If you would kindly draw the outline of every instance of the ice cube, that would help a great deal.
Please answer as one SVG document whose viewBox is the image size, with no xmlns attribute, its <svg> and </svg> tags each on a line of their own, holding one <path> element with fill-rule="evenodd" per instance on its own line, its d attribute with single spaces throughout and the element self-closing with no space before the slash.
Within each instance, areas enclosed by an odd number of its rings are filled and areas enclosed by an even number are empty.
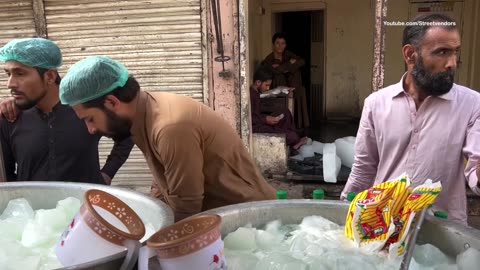
<svg viewBox="0 0 480 270">
<path fill-rule="evenodd" d="M 73 216 L 69 218 L 68 219 L 64 211 L 57 209 L 49 209 L 47 210 L 41 209 L 36 211 L 35 217 L 34 219 L 36 223 L 40 226 L 48 227 L 49 228 L 54 231 L 62 230 L 63 231 L 68 225 L 71 221 L 71 219 Z"/>
<path fill-rule="evenodd" d="M 35 270 L 40 268 L 40 259 L 41 259 L 39 255 L 29 255 L 31 256 L 19 257 L 18 259 L 10 261 L 10 267 L 6 269 L 9 269 L 16 270 L 20 269 L 25 270 Z"/>
<path fill-rule="evenodd" d="M 449 264 L 450 262 L 449 258 L 441 251 L 436 247 L 430 244 L 426 244 L 422 245 L 416 245 L 414 251 L 413 256 L 418 263 L 424 266 L 435 266 L 443 264 Z"/>
<path fill-rule="evenodd" d="M 21 242 L 23 246 L 32 248 L 37 247 L 49 247 L 55 244 L 59 237 L 57 237 L 49 226 L 42 225 L 34 221 L 29 221 L 26 225 L 24 230 L 22 234 Z"/>
<path fill-rule="evenodd" d="M 354 141 L 350 143 L 351 139 L 344 138 L 340 138 L 340 139 L 335 140 L 336 152 L 337 156 L 341 159 L 342 164 L 347 167 L 351 168 L 353 164 L 354 160 Z"/>
<path fill-rule="evenodd" d="M 307 141 L 306 144 L 308 145 L 312 145 L 313 141 L 311 138 L 307 137 Z"/>
<path fill-rule="evenodd" d="M 304 159 L 304 157 L 300 154 L 297 155 L 289 157 L 289 159 L 300 161 L 303 161 Z"/>
<path fill-rule="evenodd" d="M 241 227 L 236 230 L 236 231 L 229 234 L 225 237 L 224 242 L 226 248 L 234 250 L 254 250 L 257 248 L 255 240 L 255 229 L 252 228 L 252 229 Z"/>
<path fill-rule="evenodd" d="M 309 233 L 320 235 L 325 231 L 330 230 L 339 230 L 341 227 L 337 224 L 323 217 L 319 216 L 306 216 L 302 221 L 300 225 L 300 229 Z"/>
<path fill-rule="evenodd" d="M 312 148 L 315 153 L 323 154 L 323 150 L 324 144 L 320 142 L 316 141 L 313 141 L 312 144 Z"/>
<path fill-rule="evenodd" d="M 257 270 L 305 270 L 309 268 L 303 261 L 296 259 L 292 257 L 287 254 L 281 253 L 271 253 L 258 262 L 254 269 Z"/>
<path fill-rule="evenodd" d="M 2 220 L 12 217 L 20 218 L 29 219 L 34 217 L 34 211 L 27 200 L 24 198 L 17 198 L 19 199 L 14 199 L 9 201 L 7 206 L 0 218 Z"/>
<path fill-rule="evenodd" d="M 416 258 L 412 258 L 408 269 L 411 270 L 432 270 L 436 269 L 434 267 L 424 266 L 418 263 L 415 259 Z"/>
<path fill-rule="evenodd" d="M 72 197 L 68 197 L 67 199 L 61 200 L 57 202 L 56 209 L 63 212 L 67 220 L 71 220 L 76 214 L 79 210 L 81 205 L 81 201 L 79 199 Z"/>
<path fill-rule="evenodd" d="M 324 145 L 323 154 L 323 173 L 324 181 L 327 182 L 332 183 L 336 183 L 337 181 L 337 177 L 341 167 L 341 160 L 336 155 L 336 148 L 335 144 L 331 143 L 332 144 L 326 144 Z"/>
<path fill-rule="evenodd" d="M 20 240 L 25 226 L 27 222 L 27 220 L 22 218 L 18 218 L 13 217 L 0 221 L 0 239 Z"/>
<path fill-rule="evenodd" d="M 282 222 L 279 220 L 269 221 L 265 226 L 265 230 L 269 232 L 278 232 L 281 226 L 282 226 Z"/>
<path fill-rule="evenodd" d="M 8 269 L 9 270 L 25 269 L 26 270 L 35 270 L 39 268 L 40 256 L 35 254 L 30 250 L 22 246 L 19 242 L 15 241 L 8 240 L 2 239 L 0 242 L 0 247 L 3 249 L 0 253 L 0 269 L 4 270 Z"/>
<path fill-rule="evenodd" d="M 320 216 L 305 217 L 300 225 L 292 224 L 282 225 L 279 220 L 268 223 L 263 230 L 256 230 L 251 227 L 237 230 L 235 237 L 243 241 L 252 237 L 247 234 L 255 233 L 257 247 L 250 246 L 241 250 L 228 248 L 230 235 L 225 238 L 225 252 L 230 270 L 288 270 L 299 269 L 318 270 L 329 269 L 347 270 L 361 268 L 376 270 L 398 270 L 401 262 L 401 257 L 390 260 L 387 253 L 372 252 L 357 248 L 350 239 L 345 237 L 343 227 L 336 224 Z M 410 270 L 459 270 L 445 256 L 436 248 L 426 245 L 415 251 L 423 253 L 420 257 L 434 261 L 427 265 L 422 265 L 413 258 L 410 266 Z M 277 235 L 283 236 L 287 237 L 283 241 L 270 237 Z M 480 257 L 478 253 L 472 256 Z M 245 233 L 238 235 L 238 231 Z M 244 241 L 239 245 L 245 245 Z M 479 262 L 471 262 L 475 265 Z"/>
<path fill-rule="evenodd" d="M 314 155 L 313 147 L 310 145 L 304 145 L 300 147 L 298 151 L 299 151 L 300 155 L 302 155 L 304 158 L 313 157 Z"/>
<path fill-rule="evenodd" d="M 228 259 L 227 258 L 228 269 L 231 270 L 241 270 L 254 269 L 259 260 L 255 255 L 249 252 L 244 252 L 242 251 L 225 249 L 225 255 Z"/>
<path fill-rule="evenodd" d="M 255 238 L 256 242 L 256 245 L 261 249 L 267 250 L 271 250 L 280 245 L 281 245 L 284 236 L 278 233 L 276 234 L 271 232 L 260 230 L 256 230 Z"/>
<path fill-rule="evenodd" d="M 41 256 L 40 266 L 40 270 L 46 270 L 62 268 L 62 264 L 59 261 L 57 257 L 53 248 L 48 248 L 50 249 L 44 249 L 40 252 Z"/>
<path fill-rule="evenodd" d="M 457 255 L 456 262 L 457 260 L 457 265 L 459 270 L 468 270 L 479 269 L 480 263 L 480 251 L 477 250 L 473 248 L 468 248 L 468 249 L 461 253 L 462 254 Z"/>
</svg>

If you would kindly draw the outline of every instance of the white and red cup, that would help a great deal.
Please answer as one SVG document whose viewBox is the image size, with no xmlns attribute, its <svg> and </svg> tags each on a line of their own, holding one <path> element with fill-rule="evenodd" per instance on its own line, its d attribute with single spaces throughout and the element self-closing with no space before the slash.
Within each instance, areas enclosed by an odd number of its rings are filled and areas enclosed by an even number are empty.
<svg viewBox="0 0 480 270">
<path fill-rule="evenodd" d="M 139 241 L 145 234 L 145 227 L 139 216 L 125 203 L 118 198 L 106 192 L 99 190 L 93 189 L 87 191 L 84 196 L 84 201 L 80 209 L 62 235 L 61 238 L 55 247 L 55 252 L 61 264 L 66 267 L 84 263 L 98 259 L 110 256 L 128 249 L 126 258 L 122 264 L 121 269 L 131 269 L 135 263 L 138 256 L 138 251 L 141 245 Z"/>
<path fill-rule="evenodd" d="M 219 215 L 210 214 L 191 217 L 164 228 L 153 235 L 147 240 L 147 245 L 140 249 L 139 261 L 138 265 L 140 270 L 148 270 L 148 263 L 151 258 L 156 257 L 160 265 L 162 270 L 196 270 L 200 269 L 205 270 L 226 270 L 227 266 L 224 254 L 224 244 L 221 238 L 220 230 L 221 218 Z"/>
</svg>

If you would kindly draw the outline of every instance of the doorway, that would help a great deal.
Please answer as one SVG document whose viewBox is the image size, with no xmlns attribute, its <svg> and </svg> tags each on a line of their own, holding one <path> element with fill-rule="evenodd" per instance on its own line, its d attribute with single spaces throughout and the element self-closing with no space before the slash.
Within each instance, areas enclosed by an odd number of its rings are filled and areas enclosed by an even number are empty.
<svg viewBox="0 0 480 270">
<path fill-rule="evenodd" d="M 285 34 L 287 39 L 287 50 L 291 51 L 305 60 L 305 66 L 301 69 L 302 81 L 306 91 L 308 112 L 311 127 L 306 130 L 307 135 L 315 136 L 319 130 L 325 117 L 325 102 L 324 79 L 325 64 L 324 41 L 324 10 L 311 10 L 307 11 L 280 12 L 272 14 L 274 22 L 273 27 L 274 32 L 281 32 Z"/>
</svg>

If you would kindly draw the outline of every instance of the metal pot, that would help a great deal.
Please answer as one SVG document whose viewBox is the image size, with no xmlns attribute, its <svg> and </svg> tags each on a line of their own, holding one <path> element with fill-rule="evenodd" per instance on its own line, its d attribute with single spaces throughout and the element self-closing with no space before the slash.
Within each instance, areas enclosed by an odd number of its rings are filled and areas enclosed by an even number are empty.
<svg viewBox="0 0 480 270">
<path fill-rule="evenodd" d="M 97 189 L 102 190 L 118 197 L 132 208 L 145 223 L 151 223 L 156 231 L 173 223 L 174 219 L 172 210 L 163 202 L 149 197 L 143 194 L 133 191 L 116 187 L 102 185 L 82 183 L 58 182 L 10 182 L 10 183 L 0 183 L 0 210 L 3 211 L 10 200 L 23 197 L 28 200 L 34 210 L 39 209 L 51 209 L 56 207 L 57 201 L 70 197 L 75 197 L 82 201 L 84 193 L 90 189 Z M 68 268 L 69 269 L 110 270 L 118 270 L 120 267 L 126 254 L 126 251 L 100 259 Z"/>
<path fill-rule="evenodd" d="M 222 216 L 221 232 L 223 237 L 227 234 L 234 231 L 239 227 L 244 226 L 249 223 L 258 228 L 266 224 L 267 222 L 279 219 L 284 224 L 299 224 L 305 216 L 320 215 L 340 225 L 344 225 L 349 205 L 347 202 L 327 200 L 273 200 L 271 201 L 264 201 L 245 203 L 227 206 L 210 210 L 202 213 L 215 213 Z M 429 215 L 424 222 L 421 230 L 419 234 L 418 242 L 423 243 L 430 243 L 437 247 L 446 254 L 453 257 L 464 251 L 466 247 L 472 247 L 480 251 L 480 231 L 473 228 L 467 227 Z"/>
</svg>

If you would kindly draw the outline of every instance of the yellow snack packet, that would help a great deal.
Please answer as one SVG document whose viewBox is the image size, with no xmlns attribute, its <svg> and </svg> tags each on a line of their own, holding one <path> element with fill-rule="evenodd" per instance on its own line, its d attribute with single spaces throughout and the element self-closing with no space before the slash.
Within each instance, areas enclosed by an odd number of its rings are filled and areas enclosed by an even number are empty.
<svg viewBox="0 0 480 270">
<path fill-rule="evenodd" d="M 385 242 L 388 238 L 389 232 L 394 228 L 390 226 L 391 222 L 391 216 L 387 206 L 391 201 L 392 196 L 396 190 L 399 181 L 394 180 L 381 183 L 369 189 L 359 193 L 354 199 L 350 205 L 346 221 L 345 231 L 345 235 L 352 240 L 359 246 L 366 247 L 370 250 L 378 250 L 383 247 Z"/>
<path fill-rule="evenodd" d="M 394 218 L 394 222 L 399 229 L 398 234 L 393 234 L 387 242 L 387 248 L 388 248 L 390 257 L 395 257 L 400 256 L 404 253 L 405 249 L 407 236 L 409 233 L 411 226 L 416 214 L 433 203 L 442 189 L 441 181 L 433 183 L 431 179 L 428 179 L 425 183 L 415 188 L 405 201 L 404 206 Z"/>
<path fill-rule="evenodd" d="M 380 184 L 362 192 L 358 193 L 354 198 L 350 204 L 345 224 L 345 234 L 348 238 L 353 240 L 353 233 L 351 225 L 356 207 L 356 202 L 359 200 L 366 200 L 371 199 L 376 200 L 380 200 L 381 189 L 386 187 L 396 186 L 391 197 L 394 201 L 391 206 L 388 205 L 391 212 L 394 215 L 398 214 L 407 198 L 409 193 L 407 189 L 410 185 L 411 182 L 407 176 L 404 174 L 399 177 Z"/>
</svg>

